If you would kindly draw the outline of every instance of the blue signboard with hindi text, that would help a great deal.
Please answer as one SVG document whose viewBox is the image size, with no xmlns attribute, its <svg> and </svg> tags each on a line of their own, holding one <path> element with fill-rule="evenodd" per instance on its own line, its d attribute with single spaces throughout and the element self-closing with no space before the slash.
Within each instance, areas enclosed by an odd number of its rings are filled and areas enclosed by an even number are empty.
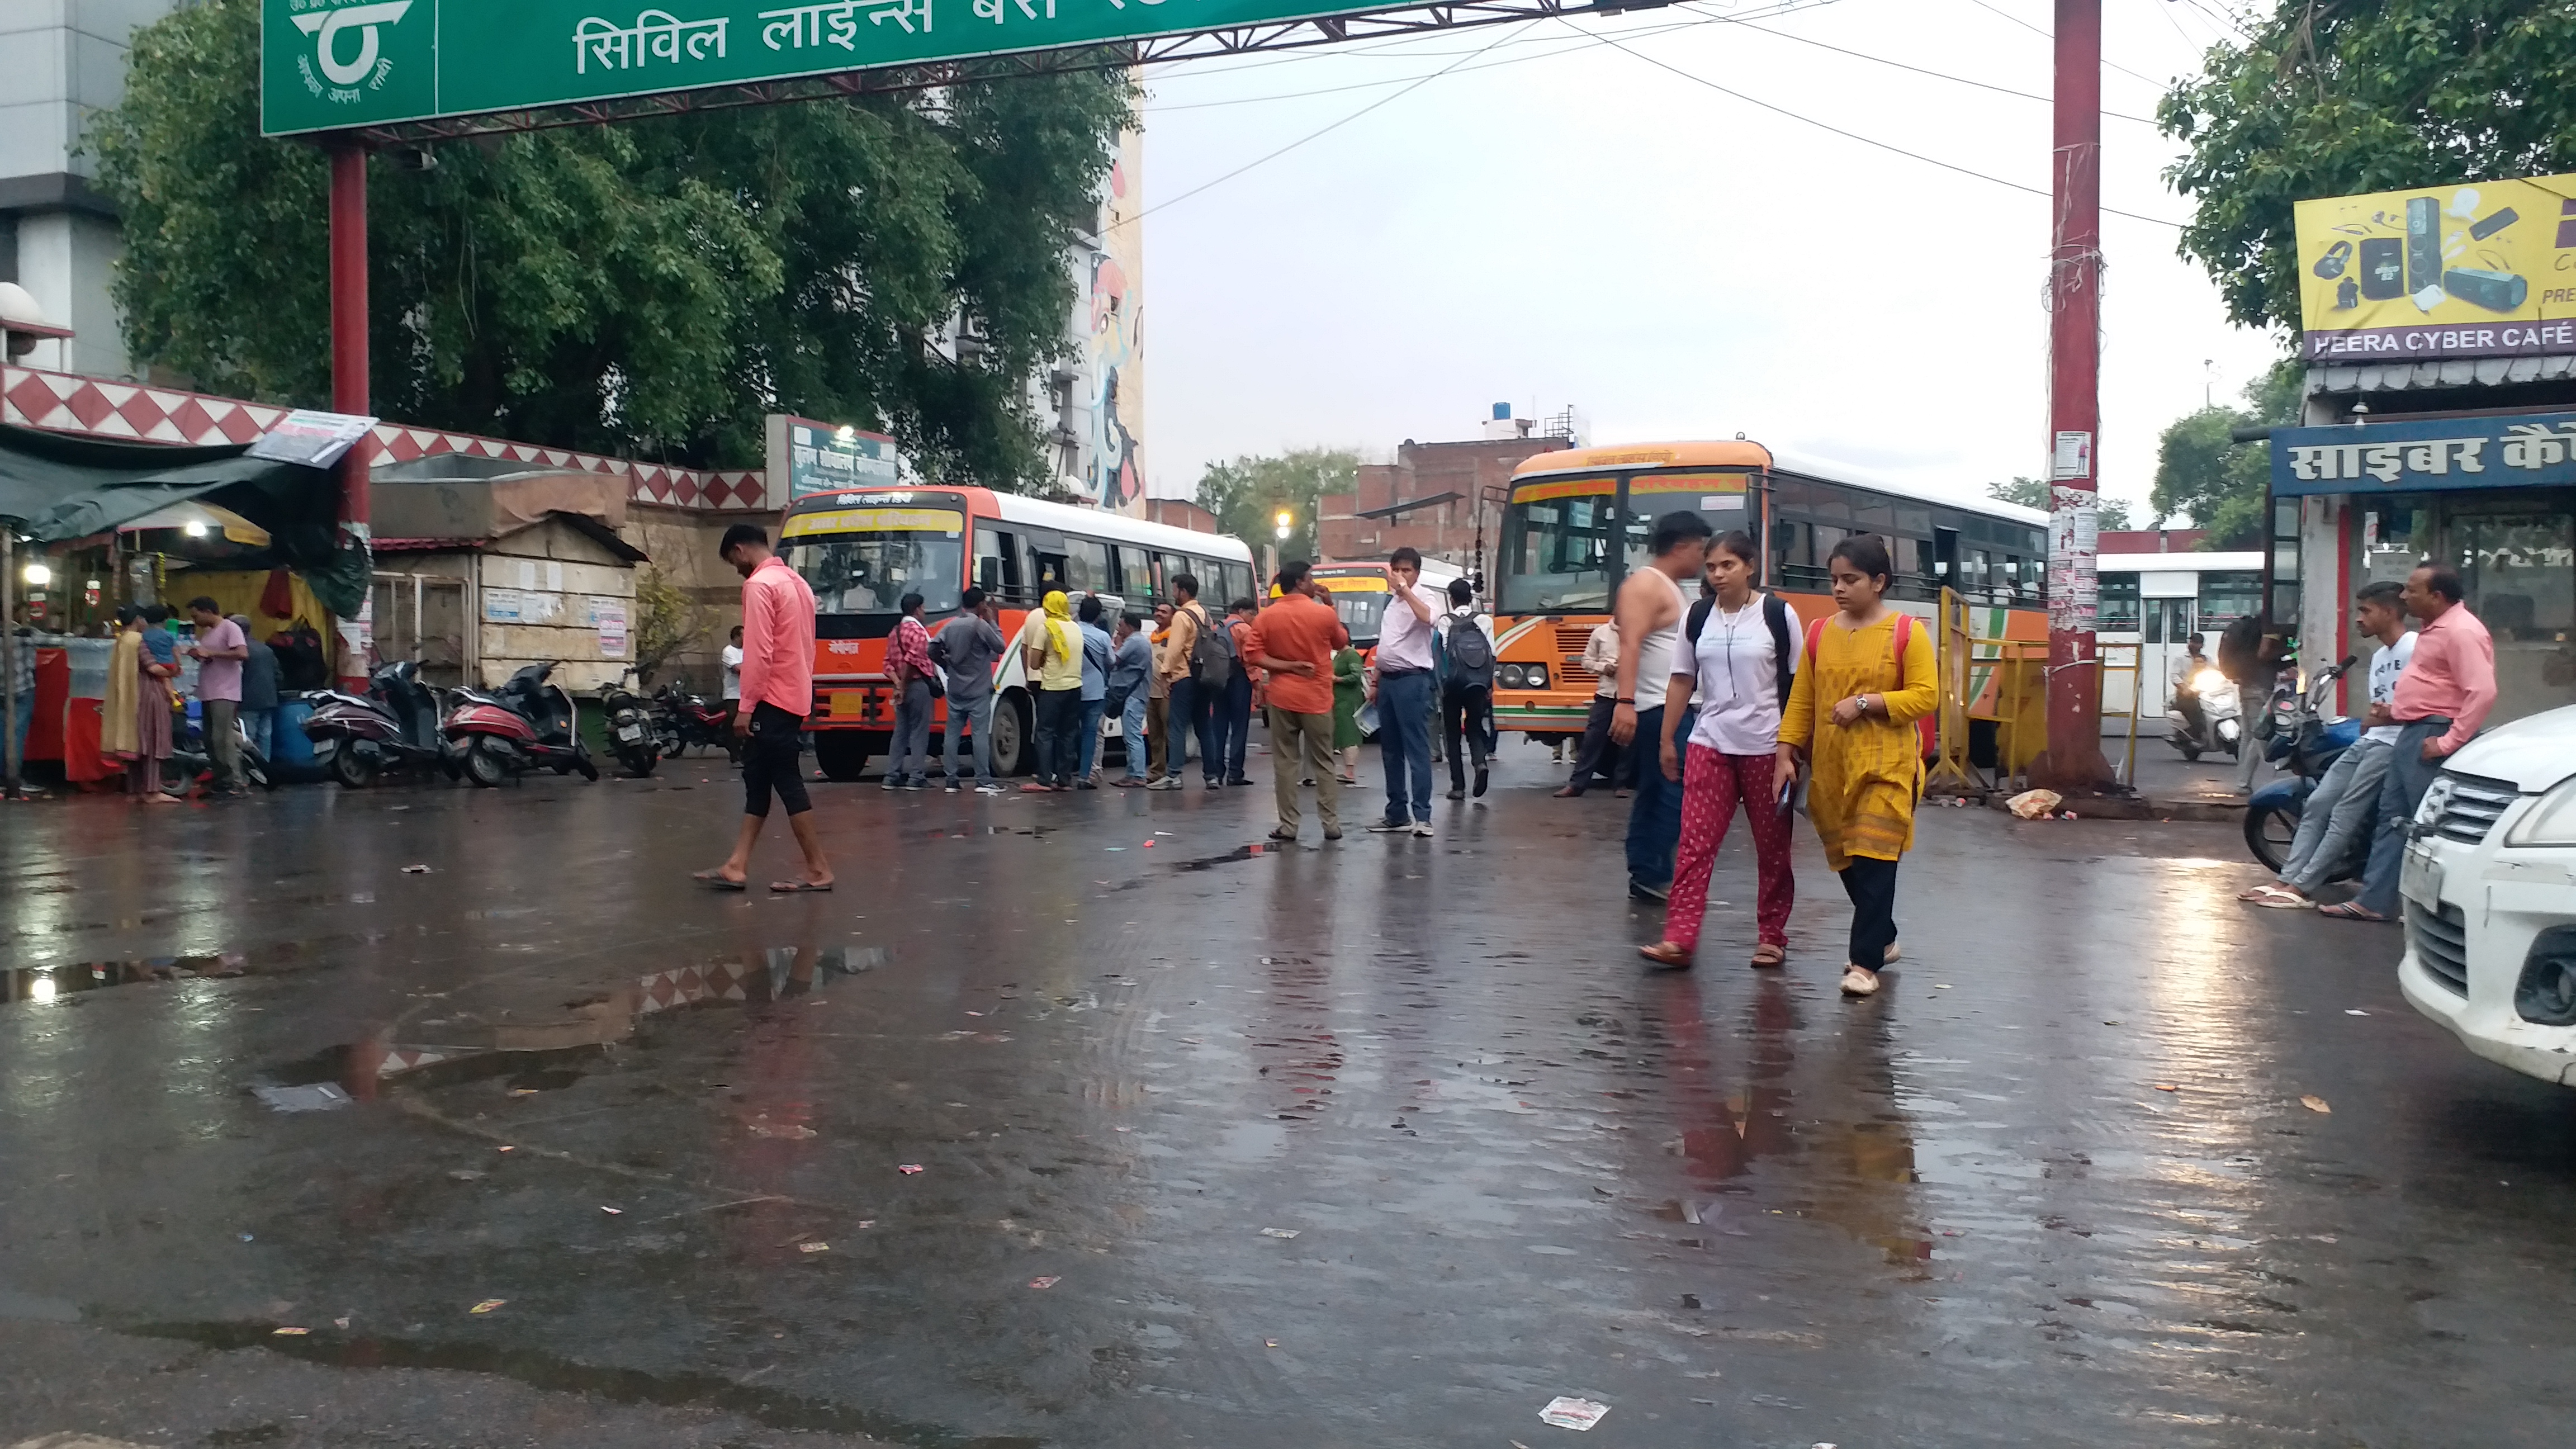
<svg viewBox="0 0 2576 1449">
<path fill-rule="evenodd" d="M 2276 429 L 2270 436 L 2272 492 L 2277 496 L 2576 485 L 2576 412 L 2413 420 L 2360 425 Z"/>
</svg>

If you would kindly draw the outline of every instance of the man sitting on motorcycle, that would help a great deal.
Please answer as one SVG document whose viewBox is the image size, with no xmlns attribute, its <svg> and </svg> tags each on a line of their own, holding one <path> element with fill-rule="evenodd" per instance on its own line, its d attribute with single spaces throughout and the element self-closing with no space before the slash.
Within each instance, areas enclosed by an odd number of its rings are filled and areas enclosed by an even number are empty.
<svg viewBox="0 0 2576 1449">
<path fill-rule="evenodd" d="M 2412 654 L 2416 636 L 2406 630 L 2400 584 L 2379 580 L 2356 593 L 2355 633 L 2371 638 L 2378 645 L 2369 665 L 2369 728 L 2333 761 L 2301 807 L 2299 822 L 2278 881 L 2240 892 L 2239 899 L 2261 907 L 2295 909 L 2313 905 L 2312 893 L 2335 876 L 2351 854 L 2354 843 L 2377 815 L 2382 784 L 2400 730 L 2387 713 L 2398 678 Z"/>
<path fill-rule="evenodd" d="M 2174 707 L 2183 717 L 2188 734 L 2197 739 L 2203 734 L 2206 722 L 2196 683 L 2198 674 L 2211 665 L 2204 652 L 2204 635 L 2194 632 L 2185 641 L 2186 655 L 2174 661 L 2171 677 L 2171 691 Z"/>
</svg>

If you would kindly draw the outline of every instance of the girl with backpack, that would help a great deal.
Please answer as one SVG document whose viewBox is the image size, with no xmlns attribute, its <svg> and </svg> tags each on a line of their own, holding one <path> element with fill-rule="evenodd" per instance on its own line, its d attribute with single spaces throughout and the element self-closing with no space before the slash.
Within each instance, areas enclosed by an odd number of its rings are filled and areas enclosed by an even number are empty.
<svg viewBox="0 0 2576 1449">
<path fill-rule="evenodd" d="M 1899 958 L 1893 912 L 1898 863 L 1913 843 L 1914 809 L 1924 777 L 1922 736 L 1915 724 L 1938 705 L 1933 645 L 1918 622 L 1882 603 L 1893 573 L 1886 545 L 1875 535 L 1854 535 L 1837 544 L 1828 559 L 1838 614 L 1807 626 L 1807 667 L 1798 673 L 1782 722 L 1775 777 L 1783 791 L 1796 778 L 1802 754 L 1809 764 L 1808 810 L 1831 867 L 1841 878 L 1854 910 L 1849 956 L 1840 985 L 1846 995 L 1867 996 L 1879 989 L 1878 968 Z"/>
<path fill-rule="evenodd" d="M 1781 721 L 1802 656 L 1798 618 L 1781 597 L 1751 588 L 1759 557 L 1750 535 L 1732 530 L 1710 545 L 1704 577 L 1715 591 L 1692 606 L 1673 658 L 1659 751 L 1664 778 L 1683 782 L 1681 829 L 1663 939 L 1639 952 L 1660 967 L 1688 969 L 1698 944 L 1714 861 L 1741 801 L 1754 843 L 1757 874 L 1757 942 L 1750 964 L 1759 969 L 1783 965 L 1794 890 L 1790 853 L 1790 815 L 1774 777 Z"/>
</svg>

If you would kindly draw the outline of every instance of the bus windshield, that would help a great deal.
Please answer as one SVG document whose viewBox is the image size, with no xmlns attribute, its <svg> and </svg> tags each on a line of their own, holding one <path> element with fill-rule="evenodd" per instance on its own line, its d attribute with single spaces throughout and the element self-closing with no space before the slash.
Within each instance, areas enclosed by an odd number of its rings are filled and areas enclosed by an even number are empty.
<svg viewBox="0 0 2576 1449">
<path fill-rule="evenodd" d="M 956 534 L 921 531 L 878 531 L 785 539 L 782 556 L 811 586 L 819 613 L 894 613 L 904 595 L 918 592 L 931 615 L 955 610 L 959 606 L 963 574 L 963 539 Z"/>
<path fill-rule="evenodd" d="M 1559 487 L 1594 487 L 1599 491 L 1586 495 L 1533 498 L 1514 502 L 1507 511 L 1503 531 L 1499 608 L 1504 614 L 1607 610 L 1610 604 L 1617 520 L 1608 480 L 1588 480 L 1572 485 L 1550 485 L 1549 492 Z"/>
<path fill-rule="evenodd" d="M 1355 647 L 1366 648 L 1374 645 L 1380 635 L 1381 621 L 1390 596 L 1381 587 L 1373 591 L 1331 590 L 1334 606 Z"/>
</svg>

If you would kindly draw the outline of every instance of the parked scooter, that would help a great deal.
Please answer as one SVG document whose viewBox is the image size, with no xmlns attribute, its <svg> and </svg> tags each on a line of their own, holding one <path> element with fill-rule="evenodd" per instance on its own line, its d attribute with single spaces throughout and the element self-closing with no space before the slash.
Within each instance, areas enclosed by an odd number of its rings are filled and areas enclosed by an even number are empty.
<svg viewBox="0 0 2576 1449">
<path fill-rule="evenodd" d="M 638 673 L 631 664 L 601 694 L 601 706 L 605 714 L 609 747 L 630 777 L 642 778 L 650 775 L 662 756 L 662 738 L 651 702 L 626 687 L 627 681 Z"/>
<path fill-rule="evenodd" d="M 577 707 L 568 692 L 549 682 L 554 663 L 525 665 L 496 691 L 457 690 L 450 695 L 452 708 L 442 728 L 446 742 L 444 759 L 477 787 L 494 787 L 519 774 L 538 768 L 551 768 L 560 775 L 578 770 L 588 780 L 596 781 L 599 771 L 577 736 Z"/>
<path fill-rule="evenodd" d="M 2195 761 L 2204 753 L 2221 753 L 2235 758 L 2244 741 L 2239 693 L 2236 685 L 2215 667 L 2203 667 L 2187 681 L 2200 703 L 2201 722 L 2197 730 L 2191 726 L 2178 702 L 2167 711 L 2168 739 L 2187 760 Z"/>
<path fill-rule="evenodd" d="M 306 695 L 315 708 L 301 726 L 313 745 L 314 763 L 347 788 L 364 788 L 386 773 L 415 770 L 423 774 L 442 763 L 438 699 L 435 692 L 419 680 L 416 661 L 398 660 L 378 667 L 364 696 L 326 690 Z"/>
<path fill-rule="evenodd" d="M 2284 685 L 2285 697 L 2273 716 L 2274 725 L 2268 741 L 2267 758 L 2291 773 L 2253 792 L 2243 829 L 2248 846 L 2257 860 L 2277 873 L 2285 862 L 2307 800 L 2332 763 L 2360 739 L 2361 722 L 2333 715 L 2327 706 L 2335 684 L 2356 662 L 2350 655 L 2318 673 L 2304 691 Z M 2345 858 L 2329 871 L 2329 880 L 2357 879 L 2366 867 L 2371 832 L 2364 830 L 2357 834 Z M 2295 661 L 2287 661 L 2284 669 L 2295 668 Z"/>
<path fill-rule="evenodd" d="M 736 754 L 737 740 L 733 731 L 731 711 L 720 701 L 710 701 L 701 696 L 684 693 L 666 683 L 652 696 L 661 724 L 661 752 L 665 758 L 676 758 L 686 750 L 708 745 L 724 750 L 730 757 Z"/>
</svg>

